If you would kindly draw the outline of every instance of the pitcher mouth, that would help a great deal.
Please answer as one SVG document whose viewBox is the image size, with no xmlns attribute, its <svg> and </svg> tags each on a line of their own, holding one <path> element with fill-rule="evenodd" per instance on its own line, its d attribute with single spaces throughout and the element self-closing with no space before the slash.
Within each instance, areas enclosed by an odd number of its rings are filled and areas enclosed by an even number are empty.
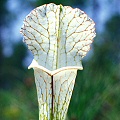
<svg viewBox="0 0 120 120">
<path fill-rule="evenodd" d="M 83 67 L 81 66 L 68 66 L 56 69 L 56 70 L 51 71 L 44 67 L 40 65 L 36 62 L 37 61 L 33 59 L 32 63 L 29 65 L 28 69 L 34 68 L 32 69 L 40 69 L 47 73 L 48 74 L 52 76 L 53 75 L 58 74 L 56 73 L 60 72 L 64 70 L 69 70 L 71 69 L 74 70 L 72 69 L 77 70 L 83 70 Z"/>
</svg>

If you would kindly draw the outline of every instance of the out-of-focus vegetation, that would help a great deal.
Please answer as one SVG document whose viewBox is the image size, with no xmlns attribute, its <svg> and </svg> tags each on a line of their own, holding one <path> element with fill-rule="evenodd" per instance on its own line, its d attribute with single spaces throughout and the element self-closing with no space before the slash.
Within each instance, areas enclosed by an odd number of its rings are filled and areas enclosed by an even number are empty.
<svg viewBox="0 0 120 120">
<path fill-rule="evenodd" d="M 119 0 L 115 0 L 113 5 L 111 9 L 114 9 L 115 13 L 111 13 L 112 10 L 107 14 L 111 14 L 111 16 L 106 22 L 103 27 L 102 33 L 97 30 L 97 35 L 92 46 L 93 53 L 86 61 L 84 58 L 83 62 L 84 70 L 82 71 L 78 71 L 78 76 L 77 74 L 76 82 L 72 98 L 68 112 L 68 120 L 120 120 L 120 13 L 119 8 L 120 4 Z M 7 31 L 11 31 L 11 26 L 13 21 L 17 19 L 17 14 L 10 12 L 8 8 L 12 4 L 5 6 L 10 0 L 0 0 L 0 120 L 38 120 L 38 110 L 37 97 L 35 85 L 34 81 L 33 70 L 27 70 L 26 66 L 23 64 L 28 54 L 27 48 L 23 42 L 22 44 L 22 38 L 20 42 L 12 43 L 12 34 L 6 31 L 6 29 L 10 29 Z M 85 8 L 90 7 L 93 14 L 93 20 L 95 20 L 97 25 L 99 23 L 99 18 L 98 20 L 100 4 L 99 0 L 92 0 L 91 4 L 86 0 L 64 0 L 58 1 L 52 0 L 54 1 L 46 0 L 28 0 L 26 1 L 22 0 L 18 2 L 25 8 L 30 7 L 35 7 L 41 5 L 45 3 L 53 2 L 57 4 L 69 5 L 74 6 Z M 8 41 L 8 46 L 11 45 L 13 51 L 10 56 L 8 50 L 8 56 L 4 54 L 5 45 L 5 41 Z M 26 10 L 25 9 L 18 8 L 21 12 Z M 18 30 L 14 32 L 19 32 Z M 108 1 L 111 2 L 111 0 Z"/>
</svg>

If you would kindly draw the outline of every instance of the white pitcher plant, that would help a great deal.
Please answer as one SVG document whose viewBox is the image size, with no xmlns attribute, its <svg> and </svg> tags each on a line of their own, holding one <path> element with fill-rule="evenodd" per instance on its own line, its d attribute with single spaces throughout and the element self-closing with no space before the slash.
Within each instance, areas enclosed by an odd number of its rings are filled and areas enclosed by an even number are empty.
<svg viewBox="0 0 120 120">
<path fill-rule="evenodd" d="M 35 81 L 37 90 L 37 94 L 39 106 L 39 120 L 65 120 L 67 112 L 75 82 L 75 79 L 77 74 L 77 70 L 82 70 L 83 68 L 81 62 L 82 58 L 86 55 L 90 48 L 90 44 L 92 43 L 95 36 L 95 30 L 94 26 L 95 24 L 92 19 L 89 18 L 84 12 L 77 8 L 73 9 L 72 7 L 59 5 L 55 5 L 54 3 L 49 3 L 51 4 L 46 4 L 39 7 L 31 11 L 29 15 L 25 18 L 23 26 L 20 30 L 24 37 L 24 40 L 28 46 L 28 49 L 32 51 L 34 58 L 32 62 L 28 68 L 33 68 L 34 70 Z"/>
</svg>

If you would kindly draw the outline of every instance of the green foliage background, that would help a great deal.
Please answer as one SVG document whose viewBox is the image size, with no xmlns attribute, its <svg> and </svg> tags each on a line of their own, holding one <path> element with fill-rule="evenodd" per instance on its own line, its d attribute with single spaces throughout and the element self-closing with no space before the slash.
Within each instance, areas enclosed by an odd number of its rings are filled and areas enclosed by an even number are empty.
<svg viewBox="0 0 120 120">
<path fill-rule="evenodd" d="M 69 108 L 68 113 L 68 120 L 120 120 L 120 11 L 116 10 L 120 5 L 118 1 L 116 0 L 116 6 L 113 5 L 112 9 L 114 8 L 116 11 L 113 16 L 111 12 L 111 17 L 107 20 L 104 26 L 104 30 L 101 32 L 97 31 L 97 35 L 92 46 L 93 53 L 89 59 L 83 59 L 83 63 L 84 69 L 83 71 L 78 71 L 78 76 L 77 74 L 76 82 L 72 98 Z M 11 12 L 7 9 L 6 4 L 9 0 L 0 0 L 0 28 L 2 32 L 0 34 L 0 120 L 38 120 L 38 107 L 36 90 L 34 81 L 33 70 L 29 70 L 24 66 L 23 62 L 28 55 L 27 47 L 25 45 L 22 41 L 22 37 L 20 42 L 15 43 L 11 43 L 10 37 L 10 33 L 6 33 L 7 39 L 3 38 L 4 27 L 10 29 L 9 25 L 17 18 L 17 15 Z M 91 4 L 86 0 L 63 0 L 59 1 L 53 0 L 54 1 L 48 0 L 21 0 L 20 4 L 24 6 L 24 8 L 30 7 L 34 8 L 37 6 L 47 3 L 53 2 L 57 4 L 60 4 L 73 6 L 77 6 L 84 9 L 91 6 L 91 10 L 93 15 L 93 20 L 95 20 L 97 25 L 99 23 L 97 17 L 98 16 L 100 3 L 98 0 L 92 0 Z M 10 45 L 12 44 L 13 53 L 9 56 L 5 56 L 3 50 L 4 52 L 4 40 L 8 40 Z M 109 3 L 112 0 L 108 0 Z"/>
</svg>

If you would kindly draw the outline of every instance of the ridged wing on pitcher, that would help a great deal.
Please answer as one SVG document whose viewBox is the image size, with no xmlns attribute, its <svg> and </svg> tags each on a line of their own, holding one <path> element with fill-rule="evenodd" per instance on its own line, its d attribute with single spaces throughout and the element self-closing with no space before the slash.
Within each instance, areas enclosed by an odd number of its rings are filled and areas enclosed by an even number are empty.
<svg viewBox="0 0 120 120">
<path fill-rule="evenodd" d="M 57 118 L 54 120 L 63 120 L 65 119 L 68 108 L 72 94 L 75 82 L 75 80 L 77 73 L 77 69 L 65 69 L 53 75 L 53 86 L 54 90 L 53 88 L 54 92 L 54 110 L 53 108 L 54 114 L 54 118 Z"/>
<path fill-rule="evenodd" d="M 35 83 L 36 83 L 37 92 L 39 107 L 39 116 L 40 120 L 50 120 L 50 119 L 52 112 L 52 96 L 51 81 L 51 76 L 46 72 L 41 69 L 37 68 L 34 68 Z"/>
</svg>

